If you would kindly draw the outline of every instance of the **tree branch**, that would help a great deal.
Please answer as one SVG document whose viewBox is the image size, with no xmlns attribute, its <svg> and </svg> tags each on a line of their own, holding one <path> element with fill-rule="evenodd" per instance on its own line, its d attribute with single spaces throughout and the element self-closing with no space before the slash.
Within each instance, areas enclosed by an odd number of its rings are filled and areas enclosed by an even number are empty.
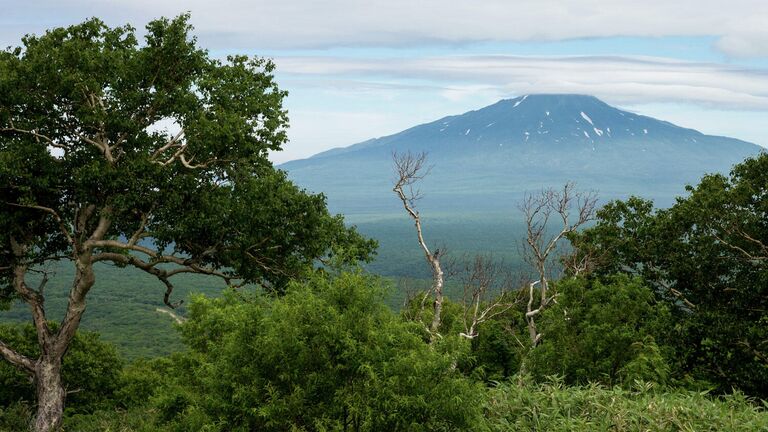
<svg viewBox="0 0 768 432">
<path fill-rule="evenodd" d="M 156 255 L 156 259 L 151 262 L 144 261 L 132 255 L 112 252 L 102 252 L 92 257 L 92 262 L 110 261 L 117 264 L 130 265 L 154 276 L 166 286 L 166 291 L 164 295 L 164 304 L 173 309 L 179 306 L 183 302 L 173 303 L 170 302 L 170 298 L 175 286 L 171 283 L 170 278 L 175 275 L 184 273 L 203 274 L 217 277 L 223 279 L 227 285 L 230 285 L 232 280 L 241 278 L 229 275 L 211 268 L 201 267 L 195 264 L 189 264 L 188 260 L 184 260 L 180 258 L 164 255 Z M 166 270 L 156 266 L 161 263 L 172 263 L 182 265 L 182 267 L 170 270 Z"/>
<path fill-rule="evenodd" d="M 538 281 L 529 285 L 529 297 L 526 315 L 532 342 L 534 347 L 541 336 L 536 328 L 533 318 L 541 312 L 557 295 L 549 295 L 548 268 L 552 260 L 552 255 L 557 249 L 563 238 L 585 224 L 594 219 L 597 199 L 594 193 L 583 193 L 575 191 L 575 184 L 570 182 L 564 185 L 562 190 L 546 189 L 535 195 L 527 194 L 520 207 L 525 217 L 527 228 L 526 248 L 523 248 L 523 255 L 525 260 L 534 267 L 538 274 Z M 550 219 L 554 215 L 558 215 L 562 226 L 554 236 L 547 237 L 547 229 Z M 536 284 L 540 284 L 540 300 L 538 308 L 533 309 L 533 289 Z M 575 202 L 577 209 L 576 221 L 572 220 L 571 210 Z"/>
<path fill-rule="evenodd" d="M 413 208 L 413 204 L 418 198 L 418 192 L 413 191 L 413 185 L 428 174 L 429 168 L 425 170 L 426 153 L 414 155 L 409 152 L 401 155 L 393 152 L 392 156 L 397 177 L 393 191 L 397 194 L 409 216 L 414 220 L 419 244 L 424 253 L 425 257 L 431 268 L 433 277 L 433 286 L 431 291 L 435 293 L 435 299 L 433 304 L 434 314 L 430 329 L 433 336 L 437 334 L 441 321 L 441 314 L 443 298 L 444 273 L 440 263 L 440 259 L 443 253 L 438 249 L 431 253 L 423 236 L 420 214 Z M 409 189 L 409 196 L 405 193 L 403 189 L 406 185 Z"/>
<path fill-rule="evenodd" d="M 185 130 L 182 128 L 177 134 L 164 145 L 158 149 L 151 155 L 150 160 L 155 161 L 163 153 L 168 150 L 172 148 L 178 147 L 182 147 L 184 146 L 178 142 L 184 136 Z M 177 156 L 175 153 L 171 160 Z M 163 163 L 163 165 L 167 165 L 167 163 Z"/>
<path fill-rule="evenodd" d="M 750 261 L 758 263 L 764 261 L 768 260 L 768 248 L 760 241 L 751 237 L 745 233 L 743 231 L 739 230 L 738 234 L 742 236 L 743 238 L 756 244 L 763 249 L 763 253 L 766 255 L 755 255 L 749 252 L 743 248 L 728 241 L 716 234 L 713 234 L 716 240 L 720 241 L 721 243 L 734 250 L 741 254 Z"/>
<path fill-rule="evenodd" d="M 30 376 L 34 376 L 35 366 L 35 362 L 31 359 L 17 352 L 0 340 L 0 355 L 13 365 L 21 369 Z"/>
<path fill-rule="evenodd" d="M 471 261 L 465 259 L 463 269 L 459 272 L 463 287 L 462 303 L 464 311 L 463 316 L 465 331 L 459 334 L 464 338 L 472 339 L 478 336 L 479 326 L 486 321 L 510 309 L 515 303 L 505 302 L 507 285 L 509 284 L 509 277 L 505 277 L 501 283 L 498 282 L 502 272 L 501 265 L 497 263 L 489 256 L 476 255 Z M 486 301 L 486 296 L 494 288 L 499 291 L 498 297 L 488 305 Z"/>
<path fill-rule="evenodd" d="M 26 283 L 25 277 L 28 269 L 27 264 L 18 264 L 13 266 L 13 271 L 12 282 L 14 289 L 21 299 L 29 305 L 31 310 L 34 325 L 40 347 L 44 350 L 51 335 L 51 332 L 47 322 L 45 311 L 43 306 L 44 300 L 40 293 L 30 288 Z M 19 261 L 26 255 L 26 246 L 20 244 L 13 238 L 11 238 L 11 247 L 16 260 Z M 42 289 L 47 281 L 47 274 L 41 282 L 40 288 Z"/>
<path fill-rule="evenodd" d="M 66 149 L 66 147 L 53 141 L 50 137 L 39 133 L 34 130 L 27 130 L 21 129 L 14 127 L 11 121 L 11 128 L 4 128 L 0 129 L 0 132 L 14 132 L 26 134 L 30 135 L 34 137 L 39 141 L 41 139 L 53 147 L 62 149 Z"/>
<path fill-rule="evenodd" d="M 35 205 L 25 205 L 8 202 L 5 202 L 5 204 L 16 207 L 23 208 L 34 209 L 42 211 L 51 214 L 55 219 L 58 223 L 61 231 L 65 236 L 70 244 L 74 246 L 74 241 L 72 236 L 61 217 L 54 209 L 47 207 Z"/>
<path fill-rule="evenodd" d="M 109 206 L 105 206 L 101 211 L 99 217 L 99 221 L 91 236 L 86 244 L 100 241 L 104 236 L 109 228 L 111 224 L 112 208 Z"/>
</svg>

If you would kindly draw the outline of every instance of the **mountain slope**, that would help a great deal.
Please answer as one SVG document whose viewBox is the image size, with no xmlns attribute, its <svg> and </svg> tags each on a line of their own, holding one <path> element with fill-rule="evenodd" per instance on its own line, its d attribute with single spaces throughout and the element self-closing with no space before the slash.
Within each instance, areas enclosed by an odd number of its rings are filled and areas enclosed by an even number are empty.
<svg viewBox="0 0 768 432">
<path fill-rule="evenodd" d="M 359 214 L 398 212 L 398 202 L 392 194 L 391 155 L 393 151 L 428 152 L 433 169 L 422 187 L 426 197 L 421 204 L 424 209 L 451 212 L 466 210 L 477 212 L 512 211 L 524 192 L 575 180 L 581 189 L 595 189 L 604 200 L 633 194 L 654 198 L 662 204 L 669 204 L 674 196 L 683 193 L 684 184 L 696 182 L 705 172 L 728 172 L 732 165 L 762 150 L 759 146 L 731 138 L 710 136 L 666 122 L 617 109 L 591 96 L 575 95 L 529 95 L 499 102 L 484 108 L 417 126 L 387 137 L 369 140 L 349 147 L 330 150 L 307 159 L 289 162 L 281 165 L 299 185 L 327 195 L 332 210 L 345 213 L 353 222 Z"/>
</svg>

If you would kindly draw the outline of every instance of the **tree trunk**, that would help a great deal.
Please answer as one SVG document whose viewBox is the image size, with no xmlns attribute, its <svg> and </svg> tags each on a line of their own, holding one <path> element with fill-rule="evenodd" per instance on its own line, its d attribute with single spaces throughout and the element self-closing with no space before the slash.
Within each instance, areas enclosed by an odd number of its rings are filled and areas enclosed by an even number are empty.
<svg viewBox="0 0 768 432">
<path fill-rule="evenodd" d="M 431 331 L 434 335 L 437 333 L 441 324 L 441 316 L 443 297 L 444 274 L 439 262 L 438 257 L 434 257 L 431 263 L 433 267 L 434 287 L 435 298 L 434 305 L 434 314 L 431 326 Z"/>
<path fill-rule="evenodd" d="M 57 431 L 61 428 L 64 408 L 65 392 L 62 382 L 61 375 L 61 357 L 55 355 L 50 357 L 44 356 L 36 363 L 35 372 L 35 377 L 37 401 L 37 410 L 33 426 L 34 432 L 50 432 Z"/>
</svg>

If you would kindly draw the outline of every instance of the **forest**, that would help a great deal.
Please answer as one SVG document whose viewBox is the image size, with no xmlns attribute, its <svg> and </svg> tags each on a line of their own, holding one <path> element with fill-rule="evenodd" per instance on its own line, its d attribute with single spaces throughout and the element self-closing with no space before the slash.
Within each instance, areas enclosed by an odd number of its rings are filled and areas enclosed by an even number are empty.
<svg viewBox="0 0 768 432">
<path fill-rule="evenodd" d="M 513 258 L 485 254 L 459 256 L 430 241 L 427 220 L 418 212 L 419 182 L 428 172 L 428 154 L 393 154 L 394 192 L 412 229 L 411 245 L 420 246 L 410 281 L 381 276 L 370 265 L 378 244 L 327 210 L 325 197 L 298 188 L 267 157 L 287 143 L 288 115 L 271 60 L 243 55 L 218 59 L 198 45 L 187 15 L 148 23 L 143 40 L 132 26 L 111 27 L 97 19 L 23 38 L 20 46 L 0 53 L 0 430 L 17 431 L 577 431 L 768 431 L 768 153 L 742 161 L 727 175 L 707 174 L 667 208 L 637 196 L 597 206 L 596 196 L 569 184 L 528 194 L 521 203 L 520 246 Z M 159 332 L 156 340 L 105 325 L 115 313 L 149 328 L 174 321 L 174 336 Z M 130 290 L 131 304 L 121 304 L 115 294 Z M 116 347 L 117 335 L 139 341 Z M 164 305 L 159 313 L 152 304 L 160 297 Z"/>
</svg>

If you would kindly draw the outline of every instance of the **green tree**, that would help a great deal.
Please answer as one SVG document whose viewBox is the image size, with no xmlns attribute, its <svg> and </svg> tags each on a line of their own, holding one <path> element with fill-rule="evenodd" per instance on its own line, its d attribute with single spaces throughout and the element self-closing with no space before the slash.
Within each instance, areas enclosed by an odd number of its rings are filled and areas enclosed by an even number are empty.
<svg viewBox="0 0 768 432">
<path fill-rule="evenodd" d="M 480 325 L 479 335 L 471 341 L 471 359 L 475 368 L 472 372 L 477 377 L 487 381 L 502 381 L 507 379 L 519 372 L 522 366 L 521 359 L 530 349 L 529 338 L 524 306 L 519 305 L 495 316 Z"/>
<path fill-rule="evenodd" d="M 599 277 L 619 271 L 641 275 L 652 286 L 657 297 L 669 305 L 675 319 L 661 342 L 675 346 L 677 369 L 682 373 L 714 383 L 723 391 L 739 388 L 753 395 L 768 398 L 768 248 L 768 154 L 763 154 L 735 166 L 730 175 L 706 175 L 697 186 L 688 187 L 688 195 L 681 198 L 670 209 L 654 210 L 652 203 L 637 198 L 611 203 L 600 211 L 598 224 L 573 238 L 579 253 L 593 260 L 593 274 Z"/>
<path fill-rule="evenodd" d="M 425 340 L 423 325 L 412 322 L 404 322 L 384 304 L 378 278 L 356 274 L 344 274 L 335 278 L 316 278 L 308 283 L 293 284 L 286 296 L 277 299 L 225 297 L 221 299 L 198 298 L 191 306 L 189 321 L 182 326 L 182 331 L 193 352 L 176 374 L 179 384 L 160 391 L 156 401 L 164 428 L 173 425 L 179 430 L 197 430 L 215 423 L 222 430 L 306 431 L 475 430 L 482 426 L 481 407 L 483 388 L 464 377 L 454 365 L 454 356 Z"/>
<path fill-rule="evenodd" d="M 279 293 L 290 279 L 306 274 L 315 259 L 336 255 L 347 261 L 367 258 L 375 245 L 344 226 L 341 218 L 329 216 L 322 196 L 304 194 L 268 161 L 267 152 L 279 150 L 286 140 L 287 115 L 281 104 L 286 94 L 273 81 L 271 61 L 234 55 L 223 61 L 210 58 L 191 35 L 187 15 L 172 20 L 162 19 L 149 23 L 143 45 L 130 26 L 110 28 L 97 19 L 23 38 L 21 47 L 0 51 L 0 291 L 6 304 L 11 297 L 25 301 L 31 309 L 39 350 L 37 358 L 15 351 L 8 343 L 0 342 L 0 355 L 33 378 L 37 386 L 37 412 L 34 430 L 47 431 L 60 428 L 65 394 L 60 368 L 86 307 L 86 297 L 95 281 L 94 264 L 102 262 L 131 267 L 155 276 L 166 288 L 164 302 L 171 307 L 172 277 L 183 272 L 218 276 L 231 284 L 255 282 Z M 56 328 L 49 326 L 45 306 L 46 264 L 61 260 L 75 269 L 65 316 Z"/>
<path fill-rule="evenodd" d="M 625 275 L 618 275 L 603 283 L 596 279 L 573 278 L 563 279 L 557 283 L 558 294 L 557 303 L 551 306 L 542 316 L 541 322 L 546 324 L 546 340 L 531 353 L 531 370 L 539 379 L 551 375 L 562 375 L 568 384 L 584 384 L 591 381 L 613 385 L 626 382 L 631 384 L 635 379 L 665 383 L 668 377 L 668 368 L 654 340 L 654 335 L 667 323 L 668 313 L 664 306 L 656 304 L 652 291 L 638 277 L 631 279 Z"/>
</svg>

